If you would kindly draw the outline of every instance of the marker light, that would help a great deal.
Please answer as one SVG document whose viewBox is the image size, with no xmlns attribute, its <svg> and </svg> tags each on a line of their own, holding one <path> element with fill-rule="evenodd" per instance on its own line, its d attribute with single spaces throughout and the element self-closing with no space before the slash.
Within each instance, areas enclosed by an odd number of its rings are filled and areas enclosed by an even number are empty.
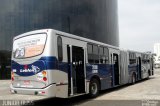
<svg viewBox="0 0 160 106">
<path fill-rule="evenodd" d="M 45 91 L 42 91 L 42 94 L 45 94 Z"/>
<path fill-rule="evenodd" d="M 14 74 L 15 73 L 11 72 L 11 80 L 14 81 Z"/>
<path fill-rule="evenodd" d="M 37 93 L 41 94 L 45 94 L 47 92 L 43 91 L 41 91 Z"/>
</svg>

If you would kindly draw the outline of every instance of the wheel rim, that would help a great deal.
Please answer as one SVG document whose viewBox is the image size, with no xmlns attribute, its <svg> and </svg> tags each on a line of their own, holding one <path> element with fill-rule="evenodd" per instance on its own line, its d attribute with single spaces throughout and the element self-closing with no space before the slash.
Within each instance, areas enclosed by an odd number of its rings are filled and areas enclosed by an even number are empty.
<svg viewBox="0 0 160 106">
<path fill-rule="evenodd" d="M 91 87 L 91 90 L 92 94 L 96 94 L 98 90 L 97 84 L 95 83 L 93 83 Z"/>
</svg>

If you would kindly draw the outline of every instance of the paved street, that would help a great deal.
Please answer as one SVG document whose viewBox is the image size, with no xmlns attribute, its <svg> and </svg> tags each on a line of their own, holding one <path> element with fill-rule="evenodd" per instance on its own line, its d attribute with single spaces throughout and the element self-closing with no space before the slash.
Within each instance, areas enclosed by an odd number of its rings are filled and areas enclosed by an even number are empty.
<svg viewBox="0 0 160 106">
<path fill-rule="evenodd" d="M 98 100 L 138 100 L 149 99 L 160 100 L 160 83 L 159 85 L 160 81 L 160 70 L 156 70 L 155 73 L 155 75 L 148 80 L 144 80 L 137 83 L 133 85 L 131 85 L 123 86 L 114 90 L 110 92 L 107 92 L 107 91 L 103 94 L 97 98 L 95 99 Z"/>
<path fill-rule="evenodd" d="M 94 99 L 90 99 L 87 95 L 83 96 L 81 96 L 69 99 L 60 99 L 58 98 L 44 99 L 44 97 L 38 96 L 23 95 L 13 94 L 10 93 L 9 88 L 10 81 L 8 79 L 7 81 L 1 80 L 0 87 L 0 100 L 36 100 L 43 99 L 39 101 L 34 102 L 36 103 L 35 104 L 45 104 L 49 103 L 47 102 L 58 103 L 58 100 L 60 104 L 77 105 L 86 105 L 90 104 L 97 105 L 94 103 L 98 103 L 102 104 L 104 102 L 105 105 L 106 103 L 106 102 L 111 105 L 111 104 L 114 106 L 120 106 L 120 104 L 124 106 L 124 104 L 127 106 L 131 106 L 138 105 L 138 103 L 141 104 L 143 100 L 156 100 L 154 101 L 160 100 L 160 69 L 159 69 L 155 71 L 155 75 L 153 76 L 148 80 L 141 81 L 133 85 L 127 85 L 120 87 L 103 91 L 102 91 L 98 97 Z M 154 105 L 157 106 L 159 105 Z"/>
</svg>

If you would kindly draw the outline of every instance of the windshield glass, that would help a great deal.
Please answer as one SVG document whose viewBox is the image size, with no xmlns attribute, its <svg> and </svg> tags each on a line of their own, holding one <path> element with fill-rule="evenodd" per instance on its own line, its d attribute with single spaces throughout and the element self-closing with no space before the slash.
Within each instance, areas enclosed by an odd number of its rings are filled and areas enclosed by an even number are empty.
<svg viewBox="0 0 160 106">
<path fill-rule="evenodd" d="M 31 35 L 16 39 L 13 44 L 13 57 L 16 58 L 26 58 L 36 56 L 42 54 L 45 46 L 46 38 L 47 35 L 45 34 L 33 34 L 35 35 Z"/>
</svg>

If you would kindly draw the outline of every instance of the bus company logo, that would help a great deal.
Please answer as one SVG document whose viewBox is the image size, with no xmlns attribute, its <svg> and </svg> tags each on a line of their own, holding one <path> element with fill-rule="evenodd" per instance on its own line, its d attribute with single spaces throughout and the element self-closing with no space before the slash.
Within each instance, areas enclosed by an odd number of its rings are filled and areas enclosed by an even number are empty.
<svg viewBox="0 0 160 106">
<path fill-rule="evenodd" d="M 32 65 L 30 69 L 29 70 L 28 66 L 25 65 L 24 69 L 20 69 L 20 72 L 31 72 L 38 73 L 40 70 L 40 68 L 36 66 Z"/>
</svg>

